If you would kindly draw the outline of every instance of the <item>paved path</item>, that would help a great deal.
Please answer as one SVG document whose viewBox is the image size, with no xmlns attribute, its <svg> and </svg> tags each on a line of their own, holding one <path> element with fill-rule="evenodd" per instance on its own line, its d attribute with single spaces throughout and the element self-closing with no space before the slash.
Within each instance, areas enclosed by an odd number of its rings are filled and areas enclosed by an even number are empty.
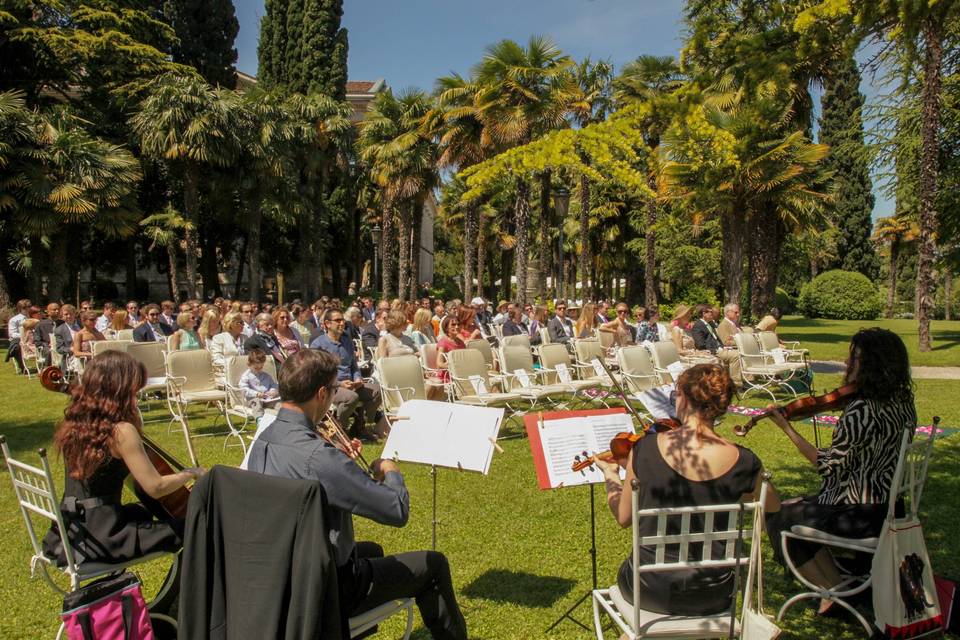
<svg viewBox="0 0 960 640">
<path fill-rule="evenodd" d="M 946 367 L 914 366 L 912 369 L 912 376 L 916 379 L 941 379 L 960 380 L 960 367 Z M 839 361 L 813 361 L 813 366 L 814 372 L 819 373 L 841 374 L 845 371 L 846 367 L 844 363 Z"/>
</svg>

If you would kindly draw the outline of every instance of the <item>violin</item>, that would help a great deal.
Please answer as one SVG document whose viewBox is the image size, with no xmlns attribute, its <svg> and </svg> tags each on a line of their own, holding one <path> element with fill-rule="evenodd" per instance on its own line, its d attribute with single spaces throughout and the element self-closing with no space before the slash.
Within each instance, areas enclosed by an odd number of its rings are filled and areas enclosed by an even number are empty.
<svg viewBox="0 0 960 640">
<path fill-rule="evenodd" d="M 351 439 L 332 412 L 328 411 L 321 423 L 316 426 L 316 429 L 323 439 L 336 448 L 355 461 L 366 474 L 372 477 L 374 474 L 370 465 L 365 459 L 361 453 L 353 450 Z"/>
<path fill-rule="evenodd" d="M 621 432 L 616 434 L 610 443 L 609 450 L 593 455 L 588 455 L 584 451 L 583 458 L 576 456 L 572 465 L 572 470 L 576 472 L 593 466 L 596 460 L 611 462 L 626 458 L 636 443 L 646 436 L 652 429 L 655 433 L 677 429 L 682 425 L 677 420 L 669 418 L 654 421 L 643 426 L 639 433 Z"/>
<path fill-rule="evenodd" d="M 164 520 L 173 519 L 182 521 L 186 519 L 190 490 L 185 485 L 160 498 L 153 498 L 134 481 L 133 490 L 138 499 L 154 516 Z M 168 476 L 187 468 L 141 432 L 141 438 L 145 452 L 149 460 L 159 474 Z M 39 374 L 41 385 L 48 390 L 69 394 L 74 384 L 68 381 L 59 367 L 47 366 Z"/>
<path fill-rule="evenodd" d="M 779 407 L 772 408 L 750 418 L 748 422 L 733 429 L 734 433 L 741 437 L 746 436 L 758 421 L 776 412 L 789 421 L 803 420 L 826 411 L 841 410 L 856 397 L 858 390 L 856 384 L 848 384 L 819 396 L 808 396 L 797 399 Z"/>
</svg>

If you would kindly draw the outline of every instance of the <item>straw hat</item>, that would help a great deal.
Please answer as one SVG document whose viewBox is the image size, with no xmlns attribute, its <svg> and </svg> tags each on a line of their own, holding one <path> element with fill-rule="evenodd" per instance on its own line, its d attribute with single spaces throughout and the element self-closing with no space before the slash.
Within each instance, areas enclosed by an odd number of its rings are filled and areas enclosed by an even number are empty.
<svg viewBox="0 0 960 640">
<path fill-rule="evenodd" d="M 680 304 L 675 310 L 672 320 L 675 321 L 680 319 L 691 312 L 691 310 L 688 306 L 684 304 Z"/>
</svg>

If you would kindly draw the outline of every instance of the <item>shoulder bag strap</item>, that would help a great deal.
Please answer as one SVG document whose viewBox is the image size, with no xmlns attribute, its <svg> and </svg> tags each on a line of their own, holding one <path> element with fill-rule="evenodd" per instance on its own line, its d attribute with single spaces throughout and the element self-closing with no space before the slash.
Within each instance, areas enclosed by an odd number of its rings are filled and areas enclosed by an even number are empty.
<svg viewBox="0 0 960 640">
<path fill-rule="evenodd" d="M 92 630 L 89 609 L 85 609 L 77 614 L 77 619 L 83 635 L 83 640 L 95 640 Z"/>
</svg>

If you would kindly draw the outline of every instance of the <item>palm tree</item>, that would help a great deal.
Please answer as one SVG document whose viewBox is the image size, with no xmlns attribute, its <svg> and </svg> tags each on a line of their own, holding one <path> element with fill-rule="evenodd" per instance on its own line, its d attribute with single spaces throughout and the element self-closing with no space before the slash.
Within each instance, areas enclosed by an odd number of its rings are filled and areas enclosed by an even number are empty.
<svg viewBox="0 0 960 640">
<path fill-rule="evenodd" d="M 198 250 L 196 232 L 200 215 L 200 182 L 201 170 L 204 165 L 225 167 L 230 165 L 238 155 L 241 146 L 235 127 L 236 108 L 239 98 L 235 92 L 211 87 L 199 77 L 167 74 L 157 80 L 130 120 L 131 126 L 145 155 L 170 163 L 180 169 L 183 181 L 184 216 L 190 225 L 184 228 L 187 289 L 191 297 L 201 297 L 197 279 L 197 260 Z"/>
<path fill-rule="evenodd" d="M 487 48 L 484 58 L 473 69 L 477 87 L 474 97 L 474 106 L 484 128 L 484 134 L 498 150 L 526 144 L 545 131 L 565 126 L 565 113 L 569 102 L 562 76 L 573 63 L 547 38 L 532 35 L 526 47 L 510 40 L 503 40 Z M 530 185 L 526 177 L 518 176 L 515 183 L 514 217 L 516 244 L 514 250 L 518 300 L 524 304 L 527 299 L 527 270 L 530 215 L 529 208 Z"/>
<path fill-rule="evenodd" d="M 568 108 L 574 122 L 581 128 L 604 120 L 613 107 L 612 81 L 613 73 L 613 66 L 607 61 L 594 62 L 588 57 L 575 65 L 571 73 L 571 100 Z M 586 174 L 581 174 L 579 182 L 580 209 L 578 229 L 582 247 L 579 257 L 579 263 L 581 290 L 585 297 L 593 298 L 593 292 L 588 290 L 588 285 L 592 260 L 589 226 L 590 212 L 590 182 Z"/>
<path fill-rule="evenodd" d="M 915 220 L 911 220 L 904 213 L 889 217 L 881 218 L 876 221 L 873 236 L 875 241 L 887 245 L 889 253 L 889 274 L 887 298 L 885 317 L 892 318 L 897 304 L 896 293 L 898 278 L 899 257 L 903 247 L 916 241 L 919 236 L 919 228 Z"/>
<path fill-rule="evenodd" d="M 186 228 L 190 224 L 178 211 L 168 204 L 165 209 L 158 213 L 149 216 L 140 221 L 144 235 L 152 242 L 147 250 L 152 252 L 158 245 L 166 248 L 168 260 L 170 294 L 172 299 L 178 299 L 179 293 L 178 246 Z"/>
<path fill-rule="evenodd" d="M 653 192 L 657 192 L 657 180 L 656 151 L 663 133 L 668 125 L 672 110 L 668 97 L 684 85 L 684 77 L 675 58 L 642 55 L 622 68 L 620 73 L 613 82 L 616 104 L 623 105 L 638 102 L 650 104 L 651 109 L 644 125 L 644 139 L 651 151 L 650 166 L 648 170 L 648 185 Z M 645 237 L 645 306 L 656 307 L 658 303 L 656 268 L 656 246 L 655 227 L 658 217 L 658 203 L 653 197 L 646 202 Z"/>
<path fill-rule="evenodd" d="M 407 90 L 395 98 L 390 90 L 377 95 L 361 124 L 359 141 L 360 155 L 373 181 L 382 191 L 384 206 L 384 221 L 385 237 L 388 227 L 386 220 L 394 212 L 398 214 L 399 260 L 398 294 L 403 300 L 416 294 L 417 268 L 411 264 L 419 261 L 419 226 L 424 204 L 430 192 L 440 182 L 437 166 L 437 145 L 431 136 L 425 134 L 421 126 L 432 106 L 431 98 L 420 90 Z M 384 240 L 384 275 L 390 273 L 394 248 Z M 388 297 L 392 290 L 386 277 L 384 283 L 384 295 Z"/>
</svg>

